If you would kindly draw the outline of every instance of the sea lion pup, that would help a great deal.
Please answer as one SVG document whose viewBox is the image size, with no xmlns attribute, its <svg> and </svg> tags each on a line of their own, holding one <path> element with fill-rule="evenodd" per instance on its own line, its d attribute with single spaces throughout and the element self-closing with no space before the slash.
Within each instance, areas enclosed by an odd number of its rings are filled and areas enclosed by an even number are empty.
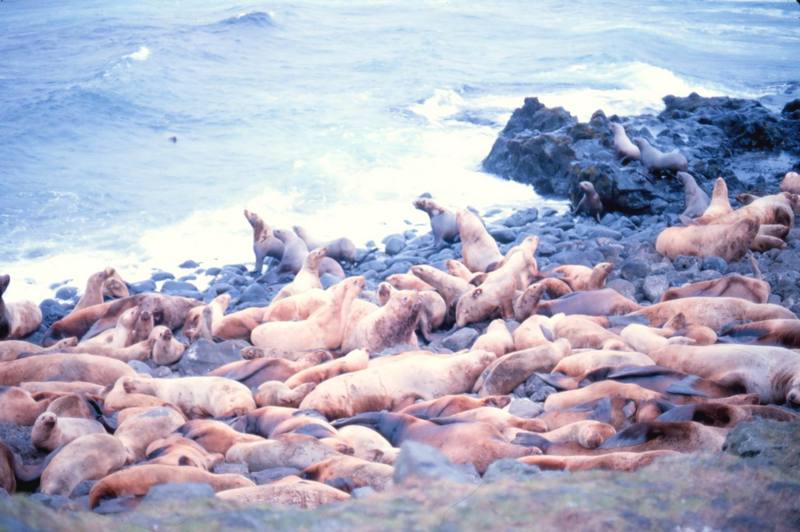
<svg viewBox="0 0 800 532">
<path fill-rule="evenodd" d="M 434 290 L 434 287 L 424 281 L 413 273 L 400 273 L 387 276 L 384 280 L 399 290 L 415 290 L 419 291 Z"/>
<path fill-rule="evenodd" d="M 504 395 L 510 393 L 515 387 L 524 382 L 535 372 L 550 372 L 555 365 L 563 358 L 571 353 L 568 340 L 560 339 L 552 343 L 510 353 L 499 358 L 487 366 L 474 383 L 473 390 L 481 396 L 494 395 Z"/>
<path fill-rule="evenodd" d="M 800 320 L 794 319 L 771 319 L 742 324 L 738 324 L 724 330 L 723 335 L 735 338 L 738 343 L 753 343 L 765 345 L 774 345 L 792 348 L 800 348 Z"/>
<path fill-rule="evenodd" d="M 463 262 L 457 260 L 449 259 L 445 261 L 445 265 L 447 269 L 449 274 L 453 276 L 458 277 L 468 282 L 470 282 L 475 278 L 476 274 L 470 271 Z"/>
<path fill-rule="evenodd" d="M 177 379 L 163 379 L 136 377 L 128 377 L 123 380 L 122 384 L 126 393 L 135 393 L 151 395 L 174 405 L 179 408 L 189 417 L 211 416 L 217 418 L 241 415 L 255 408 L 255 403 L 249 389 L 242 384 L 233 380 L 220 377 L 208 376 L 196 376 Z"/>
<path fill-rule="evenodd" d="M 33 425 L 38 417 L 46 410 L 49 404 L 53 401 L 54 397 L 47 397 L 40 393 L 35 395 L 28 391 L 18 387 L 0 386 L 0 422 L 5 423 L 12 423 L 16 425 L 27 426 Z"/>
<path fill-rule="evenodd" d="M 84 480 L 96 480 L 121 467 L 126 463 L 128 455 L 125 447 L 115 436 L 104 434 L 87 434 L 72 441 L 60 449 L 45 468 L 41 475 L 40 489 L 43 494 L 69 496 L 77 485 Z"/>
<path fill-rule="evenodd" d="M 293 322 L 267 322 L 260 325 L 252 331 L 251 340 L 254 345 L 263 349 L 276 349 L 286 351 L 299 351 L 315 349 L 338 349 L 342 344 L 345 326 L 348 320 L 353 301 L 363 289 L 365 281 L 364 276 L 346 278 L 332 287 L 332 299 L 330 303 L 318 309 L 305 320 Z"/>
<path fill-rule="evenodd" d="M 229 489 L 256 486 L 253 482 L 244 476 L 236 474 L 214 474 L 199 468 L 187 466 L 175 466 L 156 464 L 146 464 L 135 466 L 116 472 L 104 477 L 93 486 L 89 494 L 89 509 L 95 508 L 103 498 L 114 498 L 128 495 L 143 496 L 155 485 L 170 483 L 202 483 L 210 485 L 215 492 Z"/>
<path fill-rule="evenodd" d="M 31 431 L 31 442 L 35 447 L 48 451 L 52 451 L 82 436 L 89 434 L 105 434 L 106 431 L 102 424 L 94 420 L 80 418 L 58 417 L 53 412 L 43 412 L 36 420 Z"/>
<path fill-rule="evenodd" d="M 779 305 L 754 303 L 737 297 L 686 297 L 658 303 L 641 309 L 630 314 L 632 316 L 645 316 L 653 327 L 661 327 L 679 314 L 683 314 L 687 325 L 699 325 L 708 327 L 718 333 L 725 326 L 736 321 L 759 321 L 771 319 L 794 319 L 798 318 L 791 311 Z"/>
<path fill-rule="evenodd" d="M 608 262 L 600 262 L 592 268 L 580 265 L 563 265 L 553 269 L 552 273 L 556 274 L 559 279 L 563 281 L 574 291 L 596 290 L 605 288 L 605 283 L 608 276 L 613 269 L 613 264 Z"/>
<path fill-rule="evenodd" d="M 600 448 L 606 450 L 632 451 L 637 452 L 660 450 L 671 450 L 681 452 L 695 452 L 699 451 L 720 452 L 725 439 L 726 431 L 693 422 L 669 422 L 649 421 L 634 424 L 618 433 L 604 442 Z"/>
<path fill-rule="evenodd" d="M 309 252 L 307 244 L 291 230 L 285 229 L 275 229 L 273 232 L 274 236 L 282 242 L 284 246 L 284 251 L 278 266 L 278 273 L 287 273 L 297 274 L 302 267 L 306 256 Z"/>
<path fill-rule="evenodd" d="M 156 464 L 176 466 L 190 466 L 209 471 L 217 464 L 224 460 L 224 456 L 219 453 L 210 453 L 194 441 L 177 434 L 173 434 L 166 437 L 152 442 L 147 448 L 145 457 L 148 464 Z"/>
<path fill-rule="evenodd" d="M 743 257 L 749 250 L 752 243 L 758 232 L 758 223 L 749 219 L 743 219 L 732 224 L 696 225 L 665 228 L 657 237 L 655 246 L 658 253 L 673 260 L 679 256 L 684 255 L 704 257 L 713 256 L 718 256 L 729 262 L 736 261 Z"/>
<path fill-rule="evenodd" d="M 290 388 L 295 388 L 300 385 L 307 383 L 318 384 L 328 379 L 338 375 L 364 369 L 368 366 L 369 360 L 369 353 L 363 349 L 357 349 L 351 351 L 346 355 L 337 359 L 327 361 L 300 371 L 285 380 L 285 384 Z"/>
<path fill-rule="evenodd" d="M 284 253 L 284 243 L 274 236 L 271 228 L 254 212 L 245 209 L 243 213 L 253 229 L 253 249 L 255 256 L 255 273 L 260 275 L 263 268 L 263 264 L 265 257 L 269 256 L 280 260 Z"/>
<path fill-rule="evenodd" d="M 415 332 L 422 308 L 420 297 L 416 291 L 406 290 L 395 290 L 387 283 L 381 283 L 378 288 L 378 298 L 387 301 L 383 306 L 361 318 L 352 330 L 347 331 L 342 342 L 342 350 L 348 352 L 354 349 L 362 348 L 373 353 L 398 345 L 405 345 L 416 347 L 418 344 Z"/>
<path fill-rule="evenodd" d="M 473 288 L 471 284 L 463 279 L 451 275 L 438 269 L 428 265 L 416 265 L 411 267 L 412 274 L 430 286 L 441 295 L 449 309 L 454 309 L 457 302 L 464 293 Z"/>
<path fill-rule="evenodd" d="M 631 141 L 639 148 L 641 155 L 640 159 L 642 163 L 648 170 L 657 172 L 670 171 L 687 171 L 688 167 L 687 159 L 677 149 L 667 153 L 662 152 L 654 147 L 645 139 L 641 137 L 636 137 Z"/>
<path fill-rule="evenodd" d="M 573 292 L 555 300 L 537 301 L 532 296 L 530 299 L 535 312 L 547 316 L 551 316 L 561 313 L 568 315 L 579 314 L 590 316 L 605 316 L 627 314 L 642 308 L 639 304 L 625 297 L 615 290 L 608 288 L 597 290 Z M 533 296 L 538 295 L 534 292 Z"/>
<path fill-rule="evenodd" d="M 44 348 L 38 345 L 28 342 L 20 340 L 8 340 L 0 341 L 0 362 L 3 362 L 15 360 L 22 355 L 29 354 L 36 354 L 58 352 L 63 352 L 63 350 L 77 345 L 78 341 L 77 337 L 72 337 L 61 340 L 48 348 Z"/>
<path fill-rule="evenodd" d="M 306 478 L 334 486 L 348 493 L 358 488 L 367 486 L 379 492 L 384 491 L 393 484 L 393 478 L 394 468 L 389 465 L 374 462 L 351 456 L 332 457 L 307 467 L 303 472 Z"/>
<path fill-rule="evenodd" d="M 619 452 L 590 456 L 560 456 L 544 455 L 519 458 L 518 461 L 530 465 L 534 465 L 543 470 L 564 470 L 572 472 L 593 470 L 597 469 L 604 470 L 632 472 L 652 464 L 655 460 L 665 457 L 678 455 L 679 453 L 668 450 L 659 450 L 657 451 L 635 452 Z"/>
<path fill-rule="evenodd" d="M 418 402 L 399 410 L 399 413 L 411 415 L 424 419 L 443 417 L 447 417 L 457 413 L 476 408 L 487 406 L 492 406 L 498 408 L 502 408 L 508 405 L 511 399 L 509 396 L 501 395 L 493 396 L 475 397 L 464 395 L 447 395 L 431 400 Z"/>
<path fill-rule="evenodd" d="M 663 395 L 635 384 L 622 383 L 610 380 L 596 382 L 582 388 L 555 393 L 548 396 L 544 403 L 545 412 L 557 410 L 565 410 L 601 398 L 611 398 L 620 397 L 625 399 L 639 402 L 646 401 L 655 401 L 663 399 Z"/>
<path fill-rule="evenodd" d="M 211 453 L 220 453 L 224 455 L 232 446 L 239 443 L 260 442 L 265 440 L 261 437 L 256 435 L 239 432 L 234 429 L 229 425 L 221 421 L 204 419 L 188 420 L 184 425 L 179 428 L 177 432 L 186 438 L 196 442 L 200 445 L 207 451 Z"/>
<path fill-rule="evenodd" d="M 106 295 L 116 298 L 129 297 L 129 292 L 123 280 L 113 268 L 108 267 L 104 270 L 91 275 L 87 281 L 86 290 L 72 311 L 73 312 L 94 305 L 103 303 Z"/>
<path fill-rule="evenodd" d="M 527 318 L 517 327 L 512 335 L 515 351 L 520 351 L 541 345 L 546 345 L 551 343 L 552 339 L 549 328 L 549 318 L 534 314 Z M 545 332 L 546 328 L 547 334 Z"/>
<path fill-rule="evenodd" d="M 793 171 L 791 171 L 786 173 L 780 185 L 781 192 L 787 192 L 795 194 L 800 194 L 800 174 Z"/>
<path fill-rule="evenodd" d="M 459 228 L 456 215 L 451 211 L 437 203 L 431 198 L 420 196 L 413 203 L 414 207 L 427 213 L 429 217 L 435 246 L 439 246 L 444 242 L 453 243 L 459 235 Z"/>
<path fill-rule="evenodd" d="M 574 377 L 580 377 L 592 371 L 606 367 L 641 366 L 652 366 L 656 363 L 645 354 L 632 351 L 624 351 L 604 350 L 592 350 L 584 351 L 567 356 L 560 360 L 557 365 L 553 368 L 552 372 L 559 372 Z"/>
<path fill-rule="evenodd" d="M 582 211 L 594 218 L 599 222 L 601 218 L 603 210 L 603 204 L 599 195 L 596 191 L 593 184 L 588 181 L 581 181 L 578 185 L 579 190 L 584 194 L 572 210 L 572 214 L 577 214 Z"/>
<path fill-rule="evenodd" d="M 310 382 L 298 385 L 293 388 L 289 388 L 285 383 L 278 381 L 266 381 L 259 386 L 254 395 L 255 402 L 258 407 L 271 406 L 298 407 L 306 396 L 316 387 L 316 384 Z"/>
<path fill-rule="evenodd" d="M 124 362 L 110 358 L 78 354 L 42 354 L 0 364 L 0 385 L 7 385 L 16 386 L 23 382 L 32 381 L 80 381 L 103 385 L 113 384 L 119 377 L 135 375 L 135 371 Z"/>
<path fill-rule="evenodd" d="M 737 274 L 730 274 L 720 278 L 686 284 L 680 287 L 675 287 L 667 289 L 662 296 L 660 302 L 664 302 L 687 297 L 731 297 L 740 298 L 754 303 L 763 304 L 767 303 L 770 292 L 770 285 L 766 281 Z"/>
<path fill-rule="evenodd" d="M 320 281 L 320 273 L 319 269 L 321 260 L 326 256 L 326 248 L 320 248 L 308 253 L 304 259 L 302 268 L 297 273 L 293 281 L 283 287 L 276 295 L 273 299 L 273 302 L 314 289 L 322 289 L 322 285 Z"/>
<path fill-rule="evenodd" d="M 481 219 L 469 209 L 463 209 L 456 214 L 456 220 L 462 245 L 462 255 L 464 264 L 473 272 L 486 272 L 496 263 L 503 259 L 496 242 L 486 229 Z"/>
<path fill-rule="evenodd" d="M 613 133 L 613 143 L 616 153 L 624 160 L 640 160 L 641 154 L 639 147 L 633 143 L 627 135 L 622 124 L 611 122 L 610 121 L 609 126 Z"/>
<path fill-rule="evenodd" d="M 535 236 L 525 238 L 524 242 L 511 250 L 501 266 L 487 274 L 480 286 L 472 287 L 460 296 L 456 305 L 456 325 L 461 328 L 468 324 L 484 320 L 499 312 L 504 319 L 510 319 L 514 317 L 513 303 L 516 290 L 519 285 L 527 286 L 531 276 L 538 269 L 536 261 L 533 255 L 540 239 Z"/>
<path fill-rule="evenodd" d="M 677 176 L 684 186 L 685 204 L 685 208 L 679 217 L 686 225 L 691 219 L 699 217 L 703 215 L 709 207 L 711 201 L 708 195 L 697 184 L 693 176 L 687 172 L 679 171 Z"/>
<path fill-rule="evenodd" d="M 720 385 L 743 390 L 748 394 L 756 393 L 763 403 L 786 403 L 795 408 L 800 406 L 800 357 L 796 352 L 781 347 L 733 344 L 718 344 L 706 346 L 681 346 L 667 345 L 648 354 L 657 364 L 710 380 Z"/>
<path fill-rule="evenodd" d="M 257 504 L 262 504 L 295 506 L 305 509 L 312 509 L 322 505 L 343 501 L 350 498 L 349 494 L 323 483 L 301 479 L 293 474 L 277 481 L 249 488 L 232 489 L 218 492 L 216 497 L 243 506 Z"/>
<path fill-rule="evenodd" d="M 439 356 L 423 351 L 414 351 L 382 360 L 378 364 L 370 365 L 367 369 L 334 377 L 319 384 L 300 404 L 300 409 L 315 409 L 331 420 L 362 412 L 381 409 L 398 410 L 413 403 L 417 399 L 431 399 L 445 395 L 463 393 L 470 390 L 479 374 L 497 355 L 484 351 L 473 351 L 456 355 Z"/>
<path fill-rule="evenodd" d="M 506 325 L 504 320 L 497 319 L 491 322 L 484 333 L 476 339 L 471 349 L 476 350 L 483 350 L 495 353 L 498 357 L 515 350 L 515 345 L 514 340 Z"/>
<path fill-rule="evenodd" d="M 357 249 L 353 241 L 348 238 L 343 237 L 328 241 L 321 241 L 313 239 L 303 227 L 299 226 L 293 226 L 293 230 L 297 236 L 301 238 L 306 244 L 309 250 L 314 250 L 323 247 L 326 251 L 326 256 L 331 259 L 339 261 L 355 262 Z"/>
<path fill-rule="evenodd" d="M 585 348 L 598 349 L 610 348 L 625 351 L 629 349 L 622 338 L 601 326 L 595 322 L 580 315 L 565 316 L 559 315 L 550 319 L 550 326 L 556 338 L 564 338 L 568 340 L 573 350 Z"/>
<path fill-rule="evenodd" d="M 10 283 L 10 277 L 7 273 L 6 275 L 0 275 L 0 340 L 7 339 L 19 339 L 27 336 L 38 329 L 42 322 L 42 313 L 38 306 L 34 303 L 30 301 L 25 301 L 10 303 L 4 303 L 3 296 Z"/>
<path fill-rule="evenodd" d="M 166 406 L 137 409 L 126 409 L 121 412 L 119 423 L 114 435 L 121 441 L 128 451 L 131 463 L 144 459 L 146 449 L 152 442 L 168 436 L 185 424 L 186 418 L 174 408 Z"/>
<path fill-rule="evenodd" d="M 481 422 L 462 422 L 458 421 L 441 424 L 419 419 L 409 415 L 389 412 L 368 412 L 352 417 L 338 420 L 331 423 L 338 428 L 352 424 L 359 424 L 372 428 L 384 436 L 393 446 L 398 447 L 407 440 L 420 442 L 437 448 L 452 461 L 457 464 L 472 463 L 480 474 L 484 473 L 491 463 L 501 458 L 513 458 L 542 453 L 537 447 L 528 447 L 509 443 L 500 432 L 492 424 Z"/>
<path fill-rule="evenodd" d="M 290 433 L 280 435 L 275 438 L 253 442 L 236 443 L 226 451 L 226 462 L 246 464 L 250 471 L 259 471 L 273 467 L 291 467 L 303 469 L 328 458 L 341 454 L 313 436 L 301 434 L 294 434 Z"/>
</svg>

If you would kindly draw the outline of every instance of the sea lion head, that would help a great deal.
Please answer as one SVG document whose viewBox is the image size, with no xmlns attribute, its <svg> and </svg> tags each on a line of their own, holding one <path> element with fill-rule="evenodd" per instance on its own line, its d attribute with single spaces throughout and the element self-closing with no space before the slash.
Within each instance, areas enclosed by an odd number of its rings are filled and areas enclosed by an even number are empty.
<svg viewBox="0 0 800 532">
<path fill-rule="evenodd" d="M 790 193 L 792 192 L 782 192 L 781 194 L 788 200 L 794 213 L 796 214 L 800 214 L 800 194 Z"/>
<path fill-rule="evenodd" d="M 615 122 L 609 122 L 609 126 L 612 131 L 616 134 L 620 132 L 624 132 L 624 129 L 622 125 Z"/>
<path fill-rule="evenodd" d="M 651 147 L 648 141 L 645 139 L 641 137 L 636 137 L 630 140 L 641 150 L 644 150 Z"/>
<path fill-rule="evenodd" d="M 306 257 L 305 261 L 308 268 L 314 271 L 318 270 L 321 261 L 327 254 L 327 248 L 323 247 L 314 250 L 310 252 Z"/>
<path fill-rule="evenodd" d="M 295 239 L 300 238 L 294 233 L 295 232 L 280 228 L 273 230 L 273 236 L 285 244 Z"/>
<path fill-rule="evenodd" d="M 167 326 L 155 326 L 150 334 L 149 340 L 153 342 L 151 354 L 151 358 L 158 364 L 162 365 L 171 364 L 177 361 L 182 355 L 186 348 L 184 344 L 174 339 L 172 331 Z"/>
<path fill-rule="evenodd" d="M 130 296 L 127 285 L 117 276 L 112 276 L 104 283 L 103 287 L 104 295 L 110 296 L 114 298 L 121 298 Z"/>
<path fill-rule="evenodd" d="M 790 388 L 786 396 L 786 401 L 787 405 L 791 407 L 796 409 L 800 409 L 800 375 L 795 377 L 790 386 Z"/>
<path fill-rule="evenodd" d="M 470 323 L 479 321 L 485 316 L 497 308 L 496 302 L 480 285 L 468 291 L 460 297 L 456 305 L 456 323 L 458 327 L 463 327 Z"/>
<path fill-rule="evenodd" d="M 595 188 L 594 187 L 592 183 L 588 181 L 581 181 L 578 185 L 579 188 L 584 192 L 591 195 L 596 194 Z"/>
<path fill-rule="evenodd" d="M 57 422 L 57 416 L 55 413 L 46 411 L 39 415 L 32 428 L 31 439 L 34 442 L 45 442 L 49 437 Z"/>
</svg>

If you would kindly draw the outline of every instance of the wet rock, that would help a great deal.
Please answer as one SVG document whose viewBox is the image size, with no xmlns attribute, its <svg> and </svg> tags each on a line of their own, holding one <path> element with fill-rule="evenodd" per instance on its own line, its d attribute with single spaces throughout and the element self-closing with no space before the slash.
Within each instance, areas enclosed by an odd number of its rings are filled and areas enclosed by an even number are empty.
<svg viewBox="0 0 800 532">
<path fill-rule="evenodd" d="M 56 299 L 65 300 L 70 300 L 77 296 L 77 288 L 73 287 L 62 287 L 57 291 L 55 295 Z"/>
<path fill-rule="evenodd" d="M 172 273 L 161 271 L 157 271 L 159 272 L 154 272 L 151 276 L 151 280 L 158 282 L 159 281 L 174 279 L 176 277 Z"/>
<path fill-rule="evenodd" d="M 716 256 L 712 256 L 703 258 L 701 266 L 701 270 L 714 270 L 721 273 L 725 273 L 728 268 L 728 263 L 723 258 Z"/>
<path fill-rule="evenodd" d="M 270 296 L 269 292 L 262 286 L 254 282 L 243 291 L 239 299 L 238 304 L 249 303 L 256 304 L 260 306 L 265 306 L 269 303 Z"/>
<path fill-rule="evenodd" d="M 324 290 L 338 283 L 341 279 L 331 274 L 326 273 L 320 276 L 320 281 Z"/>
<path fill-rule="evenodd" d="M 356 499 L 360 499 L 367 498 L 378 493 L 376 490 L 369 486 L 362 486 L 351 491 L 351 496 Z"/>
<path fill-rule="evenodd" d="M 665 275 L 651 275 L 646 277 L 642 285 L 642 290 L 644 294 L 651 302 L 655 302 L 659 301 L 664 292 L 669 288 L 669 284 Z"/>
<path fill-rule="evenodd" d="M 796 470 L 800 465 L 800 453 L 797 448 L 797 442 L 800 437 L 800 421 L 781 422 L 764 418 L 760 418 L 753 421 L 739 423 L 728 435 L 723 446 L 723 451 L 752 460 L 757 463 L 775 465 L 784 470 Z"/>
<path fill-rule="evenodd" d="M 479 481 L 479 476 L 472 465 L 455 465 L 438 449 L 415 441 L 407 440 L 402 444 L 400 453 L 394 465 L 394 474 L 393 479 L 395 484 L 407 486 L 423 484 L 433 481 L 447 480 L 451 482 L 471 484 Z"/>
<path fill-rule="evenodd" d="M 97 481 L 95 480 L 83 480 L 75 487 L 70 495 L 71 498 L 76 498 L 86 496 L 88 495 L 91 489 Z"/>
<path fill-rule="evenodd" d="M 528 418 L 532 418 L 538 416 L 544 411 L 543 404 L 535 402 L 526 397 L 518 398 L 520 397 L 514 397 L 508 406 L 508 413 L 519 417 Z"/>
<path fill-rule="evenodd" d="M 190 269 L 199 267 L 199 263 L 193 260 L 186 260 L 178 266 L 179 268 L 186 269 Z"/>
<path fill-rule="evenodd" d="M 163 293 L 171 294 L 175 294 L 187 292 L 198 292 L 197 287 L 191 283 L 182 281 L 167 280 L 162 286 L 161 291 Z"/>
<path fill-rule="evenodd" d="M 182 375 L 203 375 L 216 368 L 230 362 L 241 360 L 240 351 L 251 344 L 241 340 L 231 340 L 215 343 L 201 337 L 186 350 L 178 363 L 173 366 Z"/>
<path fill-rule="evenodd" d="M 634 284 L 627 280 L 618 278 L 606 282 L 606 288 L 611 288 L 615 290 L 624 296 L 631 300 L 635 300 L 636 288 Z"/>
<path fill-rule="evenodd" d="M 61 495 L 49 495 L 39 492 L 31 495 L 30 499 L 40 503 L 55 510 L 59 510 L 69 505 L 70 501 L 68 497 Z"/>
<path fill-rule="evenodd" d="M 672 262 L 675 270 L 680 271 L 686 271 L 691 270 L 696 271 L 699 267 L 700 263 L 700 259 L 698 257 L 690 256 L 685 256 L 681 255 L 676 257 Z"/>
<path fill-rule="evenodd" d="M 524 383 L 520 385 L 514 390 L 514 394 L 520 397 L 527 397 L 533 402 L 542 403 L 550 395 L 557 392 L 556 389 L 545 382 L 535 374 L 529 377 Z"/>
<path fill-rule="evenodd" d="M 626 260 L 620 268 L 620 274 L 622 278 L 628 281 L 634 281 L 639 280 L 647 276 L 649 272 L 649 266 L 646 262 L 638 260 Z"/>
<path fill-rule="evenodd" d="M 40 303 L 39 307 L 43 316 L 42 320 L 45 327 L 49 327 L 51 324 L 67 315 L 72 307 L 62 304 L 54 299 L 46 299 Z"/>
<path fill-rule="evenodd" d="M 442 340 L 442 345 L 448 349 L 455 352 L 460 350 L 467 349 L 472 345 L 479 335 L 478 331 L 469 327 L 464 327 L 449 335 Z"/>
<path fill-rule="evenodd" d="M 540 475 L 541 471 L 539 467 L 532 465 L 525 464 L 514 459 L 505 458 L 496 461 L 489 465 L 483 477 L 483 482 L 496 482 L 506 480 L 510 480 L 520 482 L 524 482 L 537 479 Z"/>
<path fill-rule="evenodd" d="M 218 474 L 237 474 L 245 476 L 249 475 L 249 470 L 247 464 L 238 463 L 234 463 L 222 462 L 217 464 L 213 468 L 213 473 Z"/>
<path fill-rule="evenodd" d="M 539 212 L 537 208 L 533 207 L 533 208 L 522 209 L 516 211 L 501 222 L 501 223 L 507 227 L 520 227 L 536 221 L 539 216 Z"/>
<path fill-rule="evenodd" d="M 156 289 L 156 283 L 153 279 L 146 280 L 129 284 L 129 293 L 133 295 L 141 293 L 154 292 Z"/>
<path fill-rule="evenodd" d="M 221 268 L 217 267 L 210 267 L 205 270 L 205 274 L 212 277 L 217 275 L 221 272 Z"/>
<path fill-rule="evenodd" d="M 490 234 L 496 241 L 500 243 L 507 244 L 515 241 L 517 236 L 514 230 L 493 226 L 492 226 L 488 228 Z"/>
<path fill-rule="evenodd" d="M 138 373 L 142 374 L 151 375 L 152 371 L 150 367 L 142 361 L 138 360 L 128 360 L 128 365 L 132 368 Z"/>
<path fill-rule="evenodd" d="M 395 255 L 399 253 L 406 247 L 406 242 L 402 235 L 392 235 L 385 240 L 385 253 L 391 256 Z"/>
</svg>

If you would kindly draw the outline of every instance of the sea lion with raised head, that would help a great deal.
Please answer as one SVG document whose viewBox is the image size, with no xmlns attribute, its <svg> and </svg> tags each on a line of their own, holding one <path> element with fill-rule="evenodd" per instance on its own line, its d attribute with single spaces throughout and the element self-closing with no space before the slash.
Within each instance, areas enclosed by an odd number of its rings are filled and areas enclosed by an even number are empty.
<svg viewBox="0 0 800 532">
<path fill-rule="evenodd" d="M 253 249 L 255 256 L 255 273 L 259 275 L 262 273 L 264 258 L 268 256 L 280 260 L 284 253 L 284 246 L 283 242 L 274 236 L 271 228 L 254 212 L 245 209 L 244 214 L 253 230 Z"/>
<path fill-rule="evenodd" d="M 428 265 L 416 265 L 411 268 L 412 274 L 430 286 L 441 295 L 449 309 L 453 309 L 461 296 L 473 287 L 470 283 L 459 277 L 454 276 Z"/>
<path fill-rule="evenodd" d="M 291 230 L 285 229 L 274 229 L 273 235 L 283 243 L 284 249 L 278 268 L 278 273 L 287 273 L 297 274 L 301 269 L 309 251 L 306 243 Z"/>
<path fill-rule="evenodd" d="M 473 390 L 481 396 L 494 395 L 504 395 L 512 392 L 514 388 L 523 383 L 535 372 L 550 372 L 555 365 L 563 358 L 571 353 L 569 342 L 562 339 L 549 344 L 542 345 L 521 351 L 516 351 L 498 358 L 484 369 L 474 383 Z"/>
<path fill-rule="evenodd" d="M 322 289 L 322 285 L 320 281 L 320 263 L 326 254 L 326 248 L 318 248 L 308 253 L 304 259 L 302 268 L 297 273 L 293 281 L 283 287 L 275 296 L 272 301 L 275 302 L 288 297 L 306 292 L 315 289 Z"/>
<path fill-rule="evenodd" d="M 688 167 L 688 163 L 686 157 L 677 150 L 667 153 L 662 152 L 654 147 L 645 139 L 641 137 L 636 137 L 631 141 L 639 148 L 641 155 L 640 159 L 642 163 L 648 170 L 657 172 L 670 171 L 687 171 Z"/>
<path fill-rule="evenodd" d="M 793 171 L 791 171 L 786 173 L 780 185 L 780 190 L 783 192 L 787 192 L 795 194 L 800 194 L 800 174 Z"/>
<path fill-rule="evenodd" d="M 0 340 L 7 339 L 20 339 L 27 336 L 39 328 L 42 322 L 42 313 L 39 307 L 34 303 L 30 301 L 25 301 L 10 303 L 4 302 L 3 295 L 7 289 L 10 283 L 10 277 L 7 273 L 6 275 L 0 275 Z"/>
<path fill-rule="evenodd" d="M 627 135 L 623 126 L 624 125 L 614 122 L 610 122 L 609 126 L 613 133 L 613 143 L 616 153 L 624 160 L 639 160 L 641 156 L 640 148 L 634 144 Z"/>
<path fill-rule="evenodd" d="M 563 281 L 574 291 L 596 290 L 605 288 L 605 283 L 608 276 L 613 269 L 613 264 L 609 262 L 600 262 L 592 268 L 580 265 L 564 265 L 554 268 L 551 272 L 557 275 L 558 279 Z"/>
<path fill-rule="evenodd" d="M 434 238 L 434 245 L 439 246 L 444 242 L 453 243 L 459 234 L 459 228 L 456 216 L 453 212 L 437 203 L 433 199 L 425 197 L 418 197 L 413 203 L 414 207 L 428 214 Z"/>
<path fill-rule="evenodd" d="M 348 330 L 342 342 L 342 350 L 346 352 L 361 348 L 373 353 L 398 345 L 405 345 L 416 347 L 418 343 L 415 332 L 422 308 L 418 292 L 410 290 L 396 290 L 387 283 L 381 283 L 377 289 L 379 299 L 386 302 L 383 306 L 361 318 L 353 328 Z"/>
<path fill-rule="evenodd" d="M 710 204 L 710 197 L 697 184 L 693 176 L 687 172 L 679 171 L 677 176 L 684 186 L 685 208 L 680 216 L 681 220 L 685 218 L 690 220 L 694 218 L 702 216 Z"/>
<path fill-rule="evenodd" d="M 52 451 L 59 447 L 63 446 L 80 437 L 89 434 L 105 434 L 106 431 L 102 424 L 94 420 L 81 418 L 59 417 L 51 412 L 44 412 L 38 417 L 33 425 L 31 435 L 31 442 L 35 447 L 48 451 Z"/>
<path fill-rule="evenodd" d="M 343 237 L 328 241 L 320 241 L 312 238 L 304 228 L 300 226 L 293 226 L 293 230 L 306 244 L 309 250 L 313 250 L 321 248 L 325 248 L 327 257 L 338 261 L 356 262 L 356 246 L 350 239 Z"/>
<path fill-rule="evenodd" d="M 761 225 L 781 225 L 793 228 L 795 214 L 800 208 L 800 195 L 782 192 L 777 194 L 761 197 L 748 204 L 733 211 L 710 219 L 707 214 L 694 221 L 700 225 L 716 224 L 733 224 L 745 220 Z"/>
<path fill-rule="evenodd" d="M 303 471 L 306 478 L 334 486 L 348 493 L 358 488 L 369 487 L 378 492 L 384 491 L 393 484 L 393 478 L 394 468 L 389 465 L 369 461 L 352 456 L 341 455 L 329 458 L 308 467 Z"/>
<path fill-rule="evenodd" d="M 599 222 L 603 212 L 603 203 L 593 184 L 588 181 L 582 181 L 578 184 L 578 188 L 582 193 L 582 197 L 574 207 L 572 211 L 574 215 L 582 211 L 594 218 Z"/>
<path fill-rule="evenodd" d="M 481 218 L 468 209 L 464 209 L 455 214 L 462 246 L 462 255 L 464 264 L 473 272 L 486 272 L 496 263 L 503 259 L 496 242 L 486 229 Z"/>
<path fill-rule="evenodd" d="M 130 296 L 127 286 L 124 281 L 114 268 L 108 267 L 102 271 L 91 275 L 87 281 L 86 289 L 78 302 L 73 309 L 72 312 L 94 305 L 104 303 L 104 296 L 115 298 L 121 298 Z"/>
</svg>

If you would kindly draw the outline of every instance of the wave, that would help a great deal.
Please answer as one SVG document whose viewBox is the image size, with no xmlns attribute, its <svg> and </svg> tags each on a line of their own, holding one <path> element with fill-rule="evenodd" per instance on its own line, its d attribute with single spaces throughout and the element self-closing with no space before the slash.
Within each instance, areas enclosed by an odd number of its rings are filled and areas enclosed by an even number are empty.
<svg viewBox="0 0 800 532">
<path fill-rule="evenodd" d="M 145 46 L 141 46 L 137 51 L 126 55 L 122 58 L 126 59 L 130 59 L 134 61 L 138 61 L 143 62 L 150 58 L 151 52 L 149 48 Z"/>
<path fill-rule="evenodd" d="M 213 24 L 212 27 L 224 28 L 237 27 L 267 28 L 276 26 L 273 13 L 267 12 L 256 11 L 252 12 L 240 13 L 234 16 L 226 18 Z"/>
</svg>

